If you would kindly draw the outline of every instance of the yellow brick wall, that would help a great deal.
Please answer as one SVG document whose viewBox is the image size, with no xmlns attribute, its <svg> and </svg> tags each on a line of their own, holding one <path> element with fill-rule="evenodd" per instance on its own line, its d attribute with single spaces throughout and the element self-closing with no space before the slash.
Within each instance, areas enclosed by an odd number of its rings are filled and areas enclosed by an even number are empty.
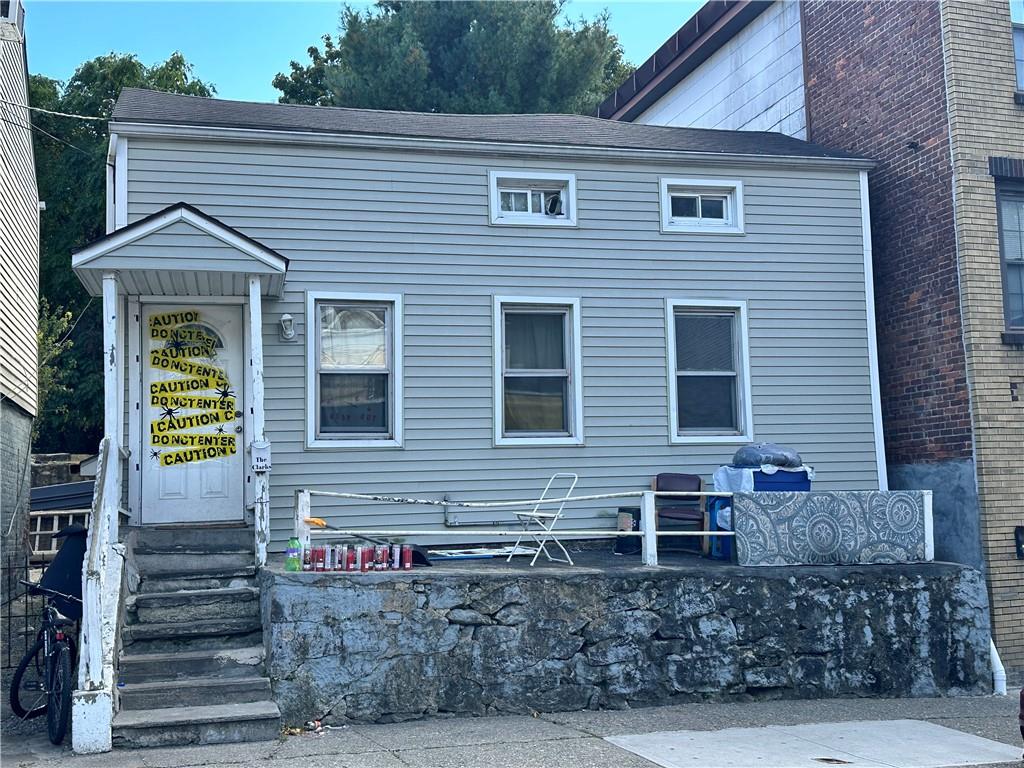
<svg viewBox="0 0 1024 768">
<path fill-rule="evenodd" d="M 1024 107 L 1014 103 L 1016 84 L 1011 26 L 1008 0 L 941 0 L 943 44 L 952 149 L 953 178 L 962 310 L 981 514 L 982 545 L 987 565 L 994 634 L 1005 665 L 1018 679 L 1024 672 L 1024 560 L 1015 559 L 1013 527 L 1024 524 L 1024 398 L 1012 402 L 1010 382 L 1024 380 L 1024 349 L 1005 345 L 1000 337 L 1004 327 L 995 184 L 987 163 L 990 156 L 1024 158 Z"/>
</svg>

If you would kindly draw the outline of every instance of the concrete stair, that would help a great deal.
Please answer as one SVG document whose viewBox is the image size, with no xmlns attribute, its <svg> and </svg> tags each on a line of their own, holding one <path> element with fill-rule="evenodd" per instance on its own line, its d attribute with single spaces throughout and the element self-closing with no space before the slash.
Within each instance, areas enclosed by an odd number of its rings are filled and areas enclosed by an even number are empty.
<svg viewBox="0 0 1024 768">
<path fill-rule="evenodd" d="M 119 711 L 113 723 L 114 745 L 136 747 L 226 743 L 275 739 L 280 731 L 280 717 L 265 670 L 259 595 L 255 582 L 252 529 L 239 526 L 200 528 L 142 528 L 134 531 L 133 550 L 140 577 L 139 589 L 126 600 L 119 671 Z"/>
</svg>

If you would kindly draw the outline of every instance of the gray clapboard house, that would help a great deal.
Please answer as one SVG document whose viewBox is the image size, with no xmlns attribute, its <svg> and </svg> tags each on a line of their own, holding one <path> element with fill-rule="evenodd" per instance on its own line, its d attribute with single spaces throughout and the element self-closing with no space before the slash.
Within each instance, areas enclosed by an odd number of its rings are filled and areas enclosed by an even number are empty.
<svg viewBox="0 0 1024 768">
<path fill-rule="evenodd" d="M 102 751 L 112 744 L 273 737 L 281 714 L 270 695 L 254 571 L 293 534 L 296 491 L 308 489 L 465 501 L 534 498 L 554 471 L 579 474 L 578 495 L 644 490 L 658 471 L 710 474 L 746 442 L 765 439 L 794 446 L 817 471 L 816 488 L 828 491 L 886 489 L 875 347 L 866 160 L 779 134 L 649 126 L 566 115 L 456 116 L 229 102 L 128 89 L 113 112 L 108 170 L 108 235 L 73 255 L 73 268 L 92 295 L 103 296 L 106 401 L 87 567 L 83 661 L 75 712 L 75 750 Z M 437 530 L 457 522 L 439 506 L 357 504 L 320 498 L 314 512 L 341 527 Z M 112 554 L 122 505 L 131 518 L 124 544 L 143 581 L 125 596 L 125 621 L 119 625 L 121 557 Z M 566 507 L 573 529 L 613 528 L 615 508 L 606 500 Z"/>
</svg>

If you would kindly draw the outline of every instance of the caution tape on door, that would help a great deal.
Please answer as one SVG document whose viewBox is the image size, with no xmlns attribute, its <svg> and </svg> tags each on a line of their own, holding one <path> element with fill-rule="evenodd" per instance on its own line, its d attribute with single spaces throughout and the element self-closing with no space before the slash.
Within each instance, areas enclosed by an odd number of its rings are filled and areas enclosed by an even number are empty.
<svg viewBox="0 0 1024 768">
<path fill-rule="evenodd" d="M 182 375 L 175 378 L 149 383 L 149 406 L 160 409 L 159 416 L 150 422 L 150 456 L 161 468 L 227 457 L 237 453 L 236 435 L 228 431 L 228 425 L 240 416 L 230 382 L 224 369 L 215 364 L 217 340 L 202 328 L 202 313 L 198 310 L 181 310 L 152 315 L 149 320 L 149 334 L 152 345 L 148 357 L 150 368 Z M 196 432 L 190 431 L 214 427 L 212 432 Z"/>
</svg>

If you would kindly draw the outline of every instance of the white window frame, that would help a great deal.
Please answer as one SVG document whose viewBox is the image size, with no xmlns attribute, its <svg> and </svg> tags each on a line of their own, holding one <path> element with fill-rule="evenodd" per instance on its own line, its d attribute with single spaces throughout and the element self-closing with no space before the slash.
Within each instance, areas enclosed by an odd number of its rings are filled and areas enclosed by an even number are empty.
<svg viewBox="0 0 1024 768">
<path fill-rule="evenodd" d="M 493 417 L 495 446 L 584 446 L 581 325 L 580 298 L 521 296 L 493 296 Z M 523 435 L 505 436 L 504 431 L 504 313 L 505 307 L 512 308 L 558 309 L 567 311 L 569 315 L 567 325 L 570 337 L 567 341 L 569 352 L 566 359 L 569 363 L 567 394 L 572 399 L 568 406 L 570 431 L 568 435 Z"/>
<path fill-rule="evenodd" d="M 576 174 L 533 171 L 492 170 L 488 172 L 489 186 L 490 224 L 498 226 L 537 226 L 576 227 L 577 221 Z M 532 189 L 550 189 L 556 186 L 564 189 L 563 212 L 562 216 L 551 216 L 541 213 L 512 213 L 502 211 L 500 205 L 500 194 L 502 190 L 528 191 Z"/>
<path fill-rule="evenodd" d="M 306 448 L 311 449 L 375 448 L 401 448 L 403 444 L 403 299 L 401 294 L 355 293 L 341 292 L 307 291 L 306 299 Z M 320 437 L 317 433 L 318 404 L 317 399 L 317 356 L 318 352 L 317 307 L 318 302 L 390 304 L 391 326 L 388 339 L 390 344 L 391 366 L 391 434 L 375 438 L 363 433 L 347 437 L 343 434 Z"/>
<path fill-rule="evenodd" d="M 741 235 L 745 233 L 744 224 L 743 184 L 741 180 L 678 178 L 663 177 L 659 179 L 660 187 L 661 232 L 665 234 L 716 234 Z M 722 224 L 705 222 L 699 219 L 680 219 L 672 217 L 671 202 L 672 195 L 701 195 L 726 196 L 726 222 Z"/>
<path fill-rule="evenodd" d="M 747 304 L 745 300 L 722 299 L 682 299 L 668 298 L 666 304 L 667 373 L 669 402 L 669 443 L 674 444 L 745 444 L 754 440 L 749 353 L 749 337 Z M 737 415 L 741 422 L 739 431 L 726 433 L 702 432 L 697 431 L 680 433 L 678 406 L 675 319 L 677 310 L 723 310 L 736 313 L 736 333 Z"/>
</svg>

